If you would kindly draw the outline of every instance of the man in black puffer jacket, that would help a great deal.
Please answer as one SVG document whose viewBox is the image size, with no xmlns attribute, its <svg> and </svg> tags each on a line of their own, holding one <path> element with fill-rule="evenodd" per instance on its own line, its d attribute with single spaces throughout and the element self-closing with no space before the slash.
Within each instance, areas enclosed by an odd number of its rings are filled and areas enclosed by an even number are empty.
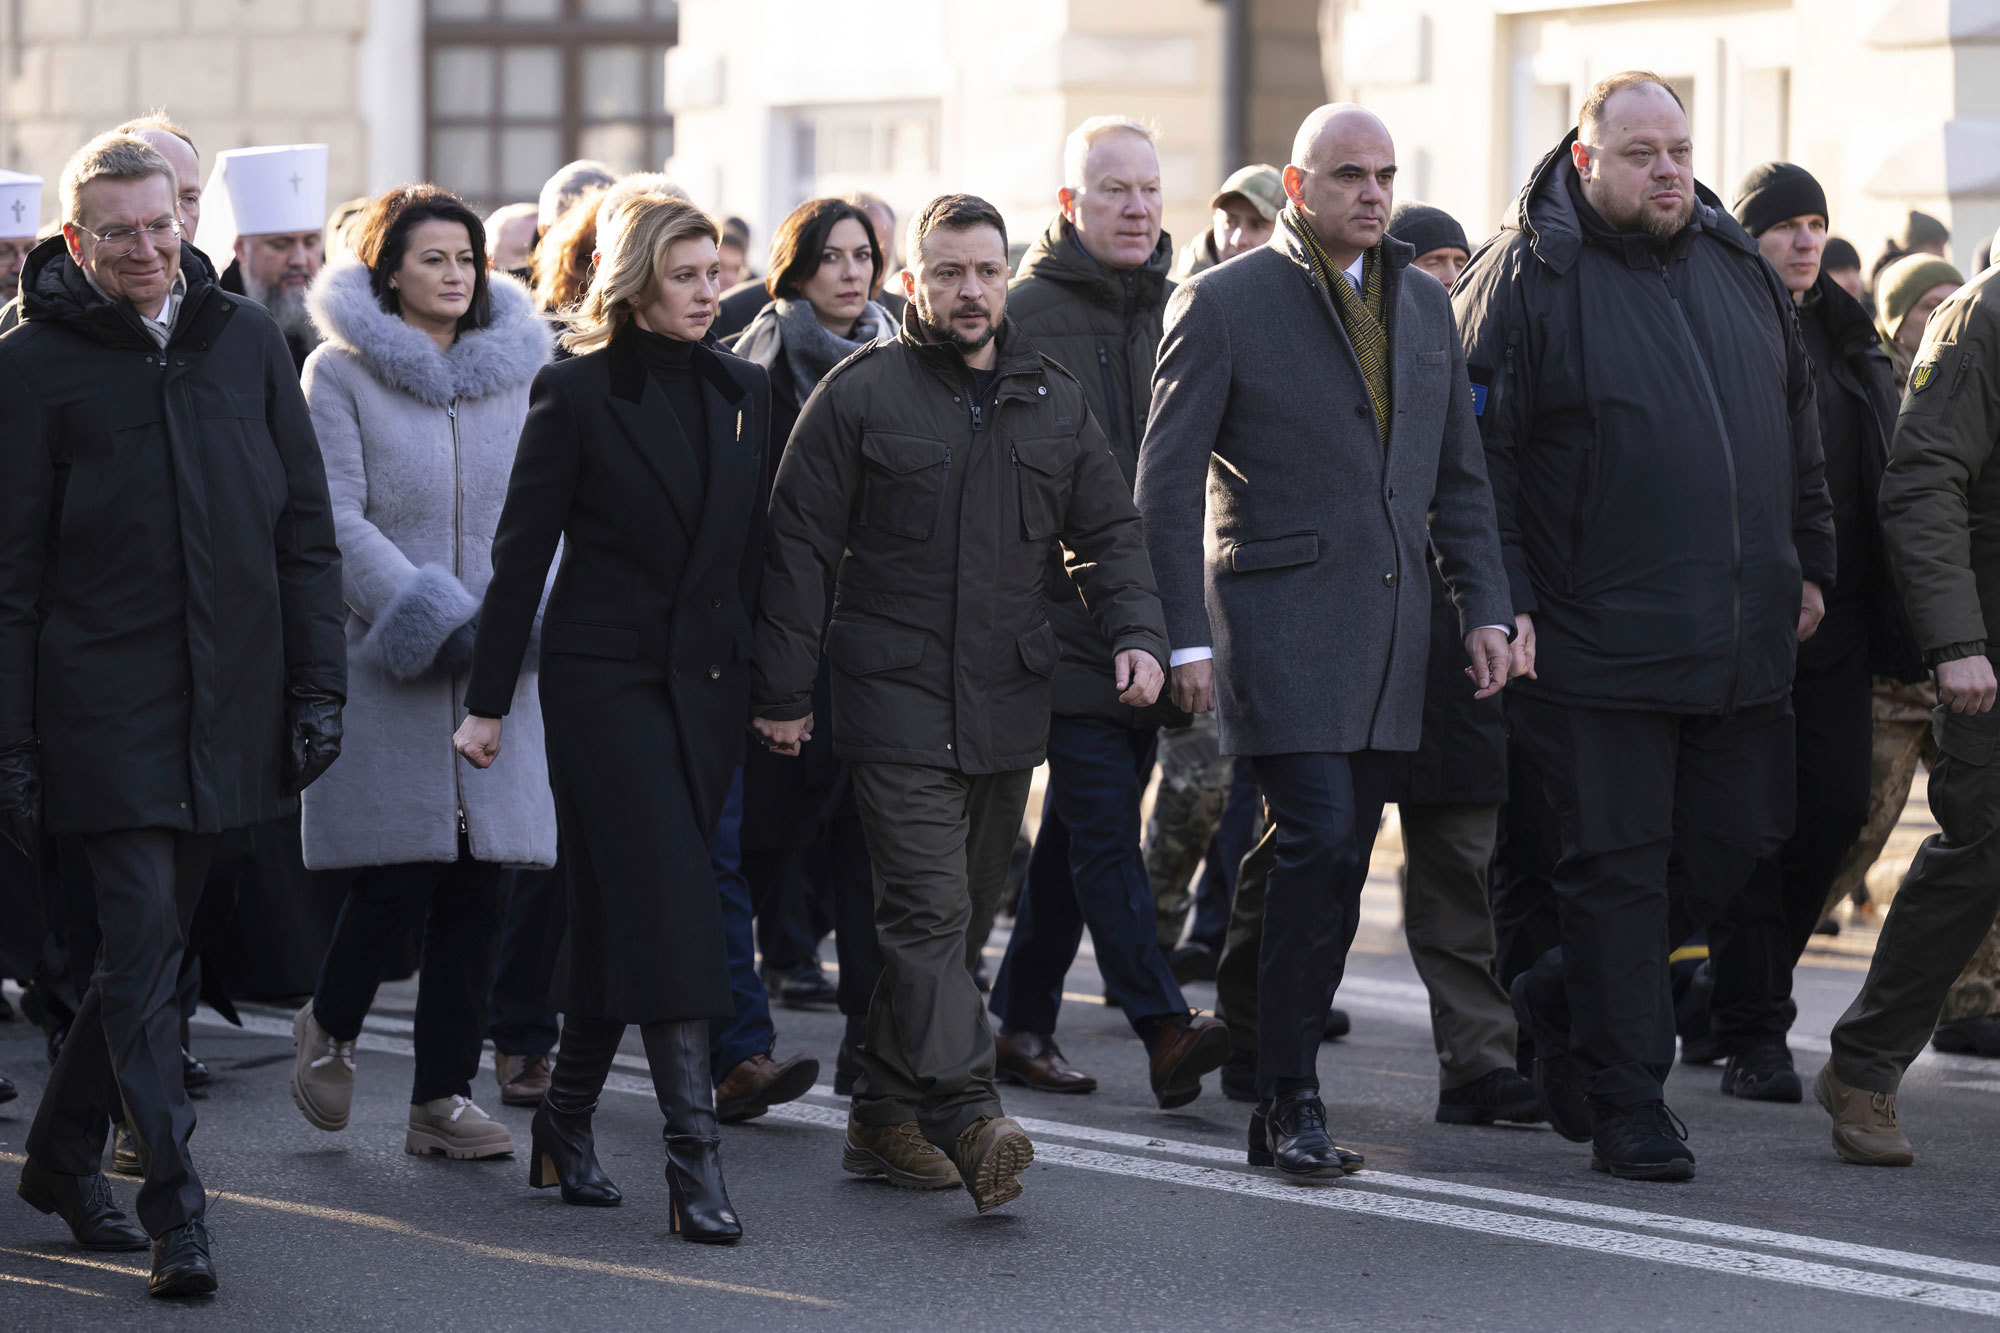
<svg viewBox="0 0 2000 1333">
<path fill-rule="evenodd" d="M 1152 770 L 1159 725 L 1188 719 L 1164 702 L 1140 711 L 1119 703 L 1110 683 L 1111 649 L 1064 570 L 1062 550 L 1051 542 L 1047 564 L 1048 615 L 1062 650 L 1053 683 L 1048 798 L 1006 957 L 993 987 L 992 1008 L 1003 1026 L 997 1044 L 998 1072 L 1007 1080 L 1050 1091 L 1088 1093 L 1096 1080 L 1068 1066 L 1053 1039 L 1065 979 L 1086 925 L 1108 988 L 1148 1047 L 1153 1091 L 1162 1106 L 1180 1105 L 1198 1095 L 1201 1075 L 1221 1065 L 1229 1050 L 1219 1019 L 1193 1019 L 1157 938 L 1153 897 L 1141 850 L 1140 800 Z M 1161 229 L 1160 170 L 1150 131 L 1127 120 L 1100 116 L 1079 126 L 1066 144 L 1062 211 L 1030 248 L 1009 291 L 1009 309 L 1020 328 L 1078 380 L 1129 490 L 1134 482 L 1162 329 L 1173 248 Z"/>
<path fill-rule="evenodd" d="M 1540 769 L 1562 836 L 1555 877 L 1563 943 L 1515 982 L 1515 1006 L 1538 1050 L 1536 1072 L 1553 1125 L 1570 1138 L 1594 1140 L 1593 1165 L 1625 1178 L 1691 1179 L 1695 1163 L 1661 1093 L 1675 1050 L 1666 958 L 1670 943 L 1712 917 L 1791 831 L 1794 781 L 1790 690 L 1799 640 L 1812 633 L 1837 570 L 1811 369 L 1787 291 L 1742 228 L 1693 179 L 1687 118 L 1677 96 L 1656 76 L 1634 72 L 1603 80 L 1585 100 L 1578 128 L 1539 165 L 1501 235 L 1481 249 L 1455 288 L 1454 303 L 1484 438 L 1515 610 L 1531 618 L 1535 677 L 1518 681 L 1508 710 L 1516 739 Z"/>
</svg>

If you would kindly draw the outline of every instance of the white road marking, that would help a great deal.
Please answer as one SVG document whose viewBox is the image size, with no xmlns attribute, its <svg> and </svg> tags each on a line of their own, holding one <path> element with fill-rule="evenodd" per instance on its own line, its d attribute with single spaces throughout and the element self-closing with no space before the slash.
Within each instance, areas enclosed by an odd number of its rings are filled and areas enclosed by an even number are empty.
<svg viewBox="0 0 2000 1333">
<path fill-rule="evenodd" d="M 1369 1170 L 1340 1184 L 1313 1187 L 1246 1172 L 1242 1150 L 1022 1117 L 1019 1122 L 1033 1135 L 1230 1164 L 1236 1171 L 1044 1142 L 1036 1147 L 1038 1162 L 1285 1203 L 1343 1210 L 1729 1274 L 2000 1318 L 2000 1291 L 1972 1288 L 1740 1249 L 1377 1191 L 1441 1195 L 1724 1241 L 1777 1248 L 1912 1271 L 2000 1284 L 2000 1267 L 1718 1222 Z M 371 1018 L 356 1044 L 361 1050 L 404 1056 L 414 1055 L 413 1043 L 381 1029 L 409 1030 L 408 1020 Z M 846 1112 L 832 1107 L 796 1102 L 772 1108 L 766 1119 L 829 1129 L 845 1128 Z M 290 1038 L 289 1020 L 244 1012 L 241 1032 Z M 607 1080 L 607 1090 L 651 1099 L 655 1092 L 649 1078 L 615 1072 Z M 202 1026 L 226 1029 L 232 1025 L 205 1008 L 195 1018 Z M 644 1060 L 620 1055 L 618 1065 L 644 1071 Z M 830 1099 L 833 1090 L 820 1084 L 811 1094 Z"/>
</svg>

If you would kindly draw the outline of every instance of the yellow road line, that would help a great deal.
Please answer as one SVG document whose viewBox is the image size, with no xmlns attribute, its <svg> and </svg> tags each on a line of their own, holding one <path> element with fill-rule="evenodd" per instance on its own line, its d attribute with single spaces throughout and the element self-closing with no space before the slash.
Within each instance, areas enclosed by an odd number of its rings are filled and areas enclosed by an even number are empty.
<svg viewBox="0 0 2000 1333">
<path fill-rule="evenodd" d="M 4 1281 L 56 1290 L 72 1294 L 101 1298 L 110 1298 L 110 1294 L 41 1279 L 0 1272 L 0 1281 Z"/>
<path fill-rule="evenodd" d="M 140 1267 L 121 1265 L 111 1261 L 18 1248 L 0 1247 L 0 1253 L 10 1254 L 117 1273 L 126 1276 L 147 1276 L 148 1269 Z"/>
</svg>

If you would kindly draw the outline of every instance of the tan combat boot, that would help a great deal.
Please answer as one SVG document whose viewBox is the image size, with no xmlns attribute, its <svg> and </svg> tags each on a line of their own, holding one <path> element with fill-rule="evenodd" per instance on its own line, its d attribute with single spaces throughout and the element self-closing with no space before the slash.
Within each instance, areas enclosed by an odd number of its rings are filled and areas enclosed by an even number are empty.
<svg viewBox="0 0 2000 1333">
<path fill-rule="evenodd" d="M 860 1124 L 850 1113 L 842 1162 L 842 1170 L 865 1177 L 881 1177 L 897 1187 L 912 1189 L 939 1189 L 956 1187 L 963 1182 L 947 1156 L 923 1137 L 915 1120 L 885 1127 Z"/>
<path fill-rule="evenodd" d="M 1011 1117 L 985 1117 L 966 1127 L 957 1138 L 950 1155 L 981 1214 L 1018 1198 L 1022 1192 L 1019 1177 L 1033 1161 L 1033 1146 L 1022 1127 Z"/>
<path fill-rule="evenodd" d="M 1895 1093 L 1874 1093 L 1848 1085 L 1834 1073 L 1830 1059 L 1814 1081 L 1815 1100 L 1833 1117 L 1832 1139 L 1839 1156 L 1850 1163 L 1879 1166 L 1909 1166 L 1913 1160 L 1913 1149 L 1899 1125 Z"/>
</svg>

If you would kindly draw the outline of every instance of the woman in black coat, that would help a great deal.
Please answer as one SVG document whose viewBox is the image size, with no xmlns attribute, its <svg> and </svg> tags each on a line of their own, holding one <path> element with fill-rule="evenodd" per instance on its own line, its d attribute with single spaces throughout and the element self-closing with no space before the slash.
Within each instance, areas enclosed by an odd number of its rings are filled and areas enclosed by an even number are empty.
<svg viewBox="0 0 2000 1333">
<path fill-rule="evenodd" d="M 768 380 L 760 367 L 700 345 L 715 311 L 718 227 L 686 201 L 653 191 L 633 197 L 600 223 L 598 272 L 564 339 L 578 355 L 538 375 L 493 549 L 493 577 L 483 602 L 458 751 L 479 767 L 492 763 L 557 539 L 565 552 L 543 621 L 540 692 L 568 893 L 568 935 L 555 998 L 567 1021 L 550 1089 L 533 1121 L 532 1186 L 560 1185 L 567 1202 L 609 1206 L 621 1197 L 595 1161 L 590 1119 L 626 1024 L 638 1023 L 666 1123 L 667 1167 L 675 1230 L 689 1240 L 733 1242 L 742 1232 L 722 1186 L 706 1023 L 732 1014 L 721 910 L 707 852 L 740 754 L 748 710 L 748 656 L 767 493 Z"/>
</svg>

